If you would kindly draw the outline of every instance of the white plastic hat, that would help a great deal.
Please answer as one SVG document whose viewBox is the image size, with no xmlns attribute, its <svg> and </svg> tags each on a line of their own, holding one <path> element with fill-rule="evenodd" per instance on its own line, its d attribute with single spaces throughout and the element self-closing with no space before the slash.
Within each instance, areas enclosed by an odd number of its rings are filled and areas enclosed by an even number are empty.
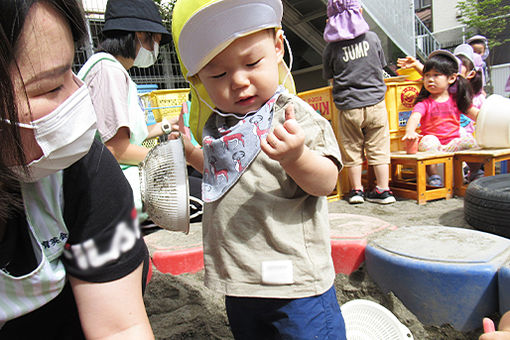
<svg viewBox="0 0 510 340">
<path fill-rule="evenodd" d="M 281 28 L 281 22 L 283 15 L 283 6 L 281 0 L 178 0 L 175 4 L 172 17 L 172 35 L 181 66 L 181 70 L 186 80 L 192 85 L 191 94 L 190 128 L 197 140 L 202 141 L 202 129 L 212 112 L 211 107 L 214 105 L 203 85 L 195 75 L 210 61 L 232 43 L 236 39 L 266 29 L 272 28 L 276 29 Z M 282 60 L 278 69 L 280 82 L 285 86 L 290 93 L 296 93 L 294 82 L 288 68 Z"/>
<path fill-rule="evenodd" d="M 257 1 L 247 0 L 227 0 L 212 3 L 194 14 L 183 26 L 180 34 L 178 44 L 181 60 L 188 71 L 188 77 L 196 74 L 211 60 L 237 38 L 265 29 L 280 27 L 283 14 L 283 8 L 280 0 L 261 0 Z"/>
</svg>

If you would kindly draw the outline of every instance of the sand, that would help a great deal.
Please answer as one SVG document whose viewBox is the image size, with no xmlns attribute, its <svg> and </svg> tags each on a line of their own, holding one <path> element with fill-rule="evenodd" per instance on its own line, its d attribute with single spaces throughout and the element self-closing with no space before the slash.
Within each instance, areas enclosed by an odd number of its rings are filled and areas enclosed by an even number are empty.
<svg viewBox="0 0 510 340">
<path fill-rule="evenodd" d="M 223 296 L 203 287 L 203 270 L 197 273 L 175 276 L 160 273 L 156 270 L 145 294 L 145 303 L 152 327 L 157 339 L 233 339 L 229 329 L 224 307 Z M 454 227 L 471 228 L 463 219 L 463 198 L 455 198 L 448 200 L 437 200 L 420 206 L 411 200 L 399 200 L 394 204 L 385 206 L 369 203 L 351 206 L 345 201 L 329 202 L 330 213 L 348 213 L 376 217 L 397 226 L 426 225 L 441 225 Z M 380 303 L 394 313 L 400 321 L 410 329 L 415 339 L 437 340 L 442 339 L 477 339 L 483 330 L 479 329 L 469 333 L 458 332 L 448 325 L 439 327 L 425 326 L 391 293 L 384 295 L 362 267 L 350 275 L 337 274 L 335 281 L 338 300 L 340 305 L 352 299 L 364 298 Z M 497 320 L 498 315 L 493 315 L 493 319 Z"/>
</svg>

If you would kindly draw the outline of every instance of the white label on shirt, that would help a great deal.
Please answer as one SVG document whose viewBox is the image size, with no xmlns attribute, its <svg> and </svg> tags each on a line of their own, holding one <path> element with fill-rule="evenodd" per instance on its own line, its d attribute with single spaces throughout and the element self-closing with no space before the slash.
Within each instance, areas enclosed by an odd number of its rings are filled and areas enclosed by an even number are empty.
<svg viewBox="0 0 510 340">
<path fill-rule="evenodd" d="M 293 266 L 291 260 L 279 260 L 275 261 L 266 261 L 262 262 L 262 283 L 275 285 L 292 284 L 294 283 L 293 278 Z"/>
</svg>

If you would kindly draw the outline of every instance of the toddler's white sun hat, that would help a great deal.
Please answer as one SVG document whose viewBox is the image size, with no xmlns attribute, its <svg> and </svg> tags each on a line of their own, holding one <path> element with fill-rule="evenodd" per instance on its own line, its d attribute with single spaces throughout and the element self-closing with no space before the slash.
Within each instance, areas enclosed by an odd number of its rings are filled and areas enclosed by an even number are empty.
<svg viewBox="0 0 510 340">
<path fill-rule="evenodd" d="M 181 66 L 181 70 L 186 80 L 192 84 L 191 93 L 190 127 L 197 140 L 202 141 L 202 128 L 212 112 L 210 108 L 214 106 L 203 85 L 196 75 L 202 68 L 236 39 L 269 28 L 281 29 L 281 22 L 283 14 L 282 0 L 178 0 L 174 6 L 172 20 L 172 35 Z M 289 72 L 289 70 L 283 61 L 279 66 L 279 74 L 281 83 Z M 295 85 L 290 75 L 284 85 L 291 93 L 295 93 Z M 207 102 L 209 106 L 200 100 Z"/>
</svg>

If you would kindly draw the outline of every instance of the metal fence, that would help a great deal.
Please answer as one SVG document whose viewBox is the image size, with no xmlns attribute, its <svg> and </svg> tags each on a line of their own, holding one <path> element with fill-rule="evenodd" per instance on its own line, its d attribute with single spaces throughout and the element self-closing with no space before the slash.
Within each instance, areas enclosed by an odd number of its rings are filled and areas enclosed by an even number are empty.
<svg viewBox="0 0 510 340">
<path fill-rule="evenodd" d="M 182 76 L 177 56 L 173 44 L 169 44 L 160 48 L 160 52 L 157 62 L 153 66 L 146 68 L 141 68 L 133 67 L 128 71 L 136 84 L 156 84 L 160 89 L 187 88 L 189 86 Z M 86 16 L 89 28 L 89 41 L 87 45 L 76 52 L 73 68 L 76 73 L 92 54 L 97 47 L 100 39 L 101 31 L 104 21 L 104 13 L 107 0 L 81 0 Z"/>
<path fill-rule="evenodd" d="M 415 21 L 416 43 L 417 53 L 422 59 L 426 59 L 429 54 L 433 51 L 441 48 L 441 44 L 436 39 L 428 29 L 424 23 L 420 20 L 418 16 L 415 15 Z"/>
<path fill-rule="evenodd" d="M 491 80 L 493 87 L 493 93 L 501 95 L 509 98 L 510 92 L 505 92 L 505 86 L 510 76 L 510 63 L 505 64 L 495 65 L 490 67 Z"/>
</svg>

